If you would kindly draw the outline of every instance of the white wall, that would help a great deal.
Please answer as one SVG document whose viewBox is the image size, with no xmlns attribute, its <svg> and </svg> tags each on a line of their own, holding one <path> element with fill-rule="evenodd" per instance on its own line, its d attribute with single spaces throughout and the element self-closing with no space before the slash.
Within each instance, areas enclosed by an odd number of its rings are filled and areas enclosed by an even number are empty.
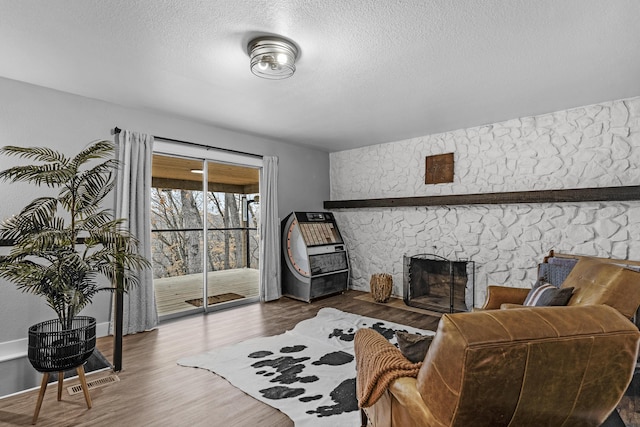
<svg viewBox="0 0 640 427">
<path fill-rule="evenodd" d="M 160 136 L 263 155 L 274 155 L 279 157 L 279 213 L 282 218 L 294 210 L 321 210 L 323 201 L 329 198 L 329 159 L 327 153 L 254 136 L 229 131 L 176 117 L 126 108 L 116 105 L 0 78 L 0 145 L 39 146 L 48 146 L 72 155 L 91 142 L 98 139 L 114 139 L 110 132 L 115 126 L 125 129 L 144 132 Z M 0 279 L 0 344 L 26 337 L 29 325 L 52 318 L 55 314 L 40 298 L 17 291 L 13 285 Z M 30 186 L 0 182 L 0 192 L 3 200 L 0 204 L 0 220 L 17 212 L 27 203 L 41 194 Z M 108 321 L 109 295 L 95 297 L 93 306 L 85 309 L 82 314 L 96 316 L 98 323 Z M 20 162 L 0 156 L 0 171 Z"/>
<path fill-rule="evenodd" d="M 640 185 L 640 98 L 633 98 L 461 130 L 334 153 L 330 154 L 331 200 L 421 196 L 636 185 Z M 625 202 L 536 204 L 352 209 L 336 210 L 336 218 L 349 248 L 352 268 L 352 289 L 368 290 L 371 273 L 385 272 L 393 274 L 395 295 L 402 295 L 402 256 L 431 252 L 452 259 L 473 259 L 476 263 L 476 305 L 483 303 L 487 284 L 529 287 L 535 280 L 536 266 L 550 250 L 596 256 L 640 260 L 640 201 Z M 425 156 L 453 152 L 455 160 L 454 182 L 449 184 L 424 185 Z"/>
</svg>

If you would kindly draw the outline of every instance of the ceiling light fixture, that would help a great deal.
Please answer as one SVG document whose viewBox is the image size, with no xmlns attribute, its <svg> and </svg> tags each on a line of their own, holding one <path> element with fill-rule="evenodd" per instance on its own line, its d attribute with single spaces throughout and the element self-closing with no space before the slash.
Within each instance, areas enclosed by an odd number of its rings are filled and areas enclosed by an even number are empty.
<svg viewBox="0 0 640 427">
<path fill-rule="evenodd" d="M 290 77 L 295 73 L 295 61 L 298 54 L 298 50 L 294 44 L 282 38 L 273 36 L 266 36 L 253 39 L 248 43 L 247 50 L 251 60 L 250 67 L 253 74 L 259 77 L 270 79 L 282 79 Z"/>
</svg>

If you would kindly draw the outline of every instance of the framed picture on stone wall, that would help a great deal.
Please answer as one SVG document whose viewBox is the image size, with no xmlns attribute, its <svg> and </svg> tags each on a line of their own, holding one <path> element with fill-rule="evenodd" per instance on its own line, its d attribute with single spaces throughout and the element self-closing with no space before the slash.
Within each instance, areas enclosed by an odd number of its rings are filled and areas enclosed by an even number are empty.
<svg viewBox="0 0 640 427">
<path fill-rule="evenodd" d="M 426 156 L 425 179 L 425 184 L 452 183 L 454 176 L 454 153 L 443 154 L 430 156 Z"/>
</svg>

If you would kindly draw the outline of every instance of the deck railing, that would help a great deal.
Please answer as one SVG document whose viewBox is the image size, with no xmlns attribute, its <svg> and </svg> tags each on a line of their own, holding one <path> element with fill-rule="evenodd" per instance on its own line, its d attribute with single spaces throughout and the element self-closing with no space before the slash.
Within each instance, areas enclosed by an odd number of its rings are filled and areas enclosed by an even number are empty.
<svg viewBox="0 0 640 427">
<path fill-rule="evenodd" d="M 201 273 L 204 241 L 203 228 L 176 228 L 172 229 L 152 229 L 152 255 L 154 266 L 154 277 L 158 278 L 186 274 Z M 213 271 L 245 267 L 252 268 L 257 268 L 258 262 L 258 240 L 256 227 L 230 227 L 226 228 L 209 228 L 207 241 L 208 251 L 207 271 Z M 166 233 L 174 233 L 164 239 L 159 236 Z M 222 237 L 217 233 L 225 233 Z"/>
</svg>

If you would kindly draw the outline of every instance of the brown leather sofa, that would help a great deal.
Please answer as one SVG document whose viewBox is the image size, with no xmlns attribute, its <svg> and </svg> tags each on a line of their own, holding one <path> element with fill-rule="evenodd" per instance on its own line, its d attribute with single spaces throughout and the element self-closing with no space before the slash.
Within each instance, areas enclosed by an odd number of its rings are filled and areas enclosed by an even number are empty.
<svg viewBox="0 0 640 427">
<path fill-rule="evenodd" d="M 605 304 L 615 308 L 628 318 L 633 318 L 640 303 L 640 272 L 616 264 L 612 261 L 586 257 L 581 257 L 559 288 L 574 287 L 573 294 L 567 306 Z M 523 303 L 531 289 L 499 286 L 488 286 L 486 299 L 482 309 L 500 309 L 505 303 L 509 308 Z"/>
<path fill-rule="evenodd" d="M 389 382 L 381 397 L 363 410 L 372 426 L 427 427 L 459 426 L 490 427 L 510 426 L 527 427 L 553 426 L 576 427 L 600 426 L 615 407 L 630 383 L 636 363 L 640 333 L 633 324 L 616 310 L 604 305 L 578 305 L 571 307 L 542 307 L 484 311 L 443 315 L 432 343 L 416 377 L 401 377 Z M 357 332 L 356 337 L 356 360 L 359 367 L 371 353 L 361 338 L 366 333 Z M 359 391 L 365 385 L 357 383 Z"/>
</svg>

